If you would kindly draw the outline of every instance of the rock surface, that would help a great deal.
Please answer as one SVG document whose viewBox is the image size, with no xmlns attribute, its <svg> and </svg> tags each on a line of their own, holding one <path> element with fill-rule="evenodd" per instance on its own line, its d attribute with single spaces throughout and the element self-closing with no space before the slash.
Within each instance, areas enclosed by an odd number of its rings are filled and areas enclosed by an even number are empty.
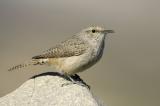
<svg viewBox="0 0 160 106">
<path fill-rule="evenodd" d="M 0 99 L 0 106 L 102 106 L 102 105 L 92 94 L 87 86 L 79 86 L 81 85 L 71 83 L 70 81 L 66 79 L 61 75 L 57 74 L 59 73 L 47 72 L 49 73 L 44 73 L 33 77 L 27 81 L 22 85 L 14 91 L 1 98 Z M 64 84 L 69 84 L 67 85 L 61 86 Z M 79 78 L 75 80 L 79 80 Z"/>
</svg>

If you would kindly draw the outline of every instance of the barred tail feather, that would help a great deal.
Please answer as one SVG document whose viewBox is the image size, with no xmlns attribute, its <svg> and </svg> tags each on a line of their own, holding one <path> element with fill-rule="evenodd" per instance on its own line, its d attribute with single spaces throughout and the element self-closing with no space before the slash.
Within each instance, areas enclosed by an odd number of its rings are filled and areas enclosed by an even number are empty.
<svg viewBox="0 0 160 106">
<path fill-rule="evenodd" d="M 31 61 L 25 62 L 21 64 L 15 66 L 7 70 L 10 71 L 11 71 L 23 68 L 30 66 L 35 65 L 41 64 L 39 60 L 40 59 L 32 59 Z"/>
</svg>

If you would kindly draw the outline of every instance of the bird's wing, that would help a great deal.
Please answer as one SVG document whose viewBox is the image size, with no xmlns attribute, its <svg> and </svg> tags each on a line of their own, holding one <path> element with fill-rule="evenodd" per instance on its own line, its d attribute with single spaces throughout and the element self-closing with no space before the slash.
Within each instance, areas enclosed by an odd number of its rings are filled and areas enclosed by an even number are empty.
<svg viewBox="0 0 160 106">
<path fill-rule="evenodd" d="M 53 58 L 57 58 L 66 57 L 77 56 L 82 54 L 86 51 L 88 47 L 87 43 L 83 41 L 79 38 L 75 37 L 72 38 L 67 40 L 59 44 L 54 47 L 49 49 L 43 53 L 43 54 L 32 57 L 32 59 L 38 59 Z"/>
</svg>

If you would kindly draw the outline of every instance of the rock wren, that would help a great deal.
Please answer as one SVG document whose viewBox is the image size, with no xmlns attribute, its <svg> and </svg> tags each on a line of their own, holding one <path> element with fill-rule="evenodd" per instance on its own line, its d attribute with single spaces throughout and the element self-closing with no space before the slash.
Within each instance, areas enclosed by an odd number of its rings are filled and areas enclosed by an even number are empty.
<svg viewBox="0 0 160 106">
<path fill-rule="evenodd" d="M 79 72 L 83 71 L 88 68 L 95 64 L 102 56 L 105 44 L 105 38 L 108 33 L 112 33 L 115 31 L 111 30 L 106 30 L 100 27 L 90 27 L 85 29 L 68 39 L 58 44 L 52 48 L 49 49 L 40 55 L 34 56 L 30 61 L 13 67 L 8 70 L 10 71 L 32 65 L 53 65 L 56 69 L 56 70 L 61 72 L 65 74 L 66 75 L 73 75 Z"/>
</svg>

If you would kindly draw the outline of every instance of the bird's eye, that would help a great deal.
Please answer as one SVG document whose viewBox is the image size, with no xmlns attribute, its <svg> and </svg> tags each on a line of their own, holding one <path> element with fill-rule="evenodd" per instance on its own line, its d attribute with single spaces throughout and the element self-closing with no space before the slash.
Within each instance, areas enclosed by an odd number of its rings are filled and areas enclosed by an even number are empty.
<svg viewBox="0 0 160 106">
<path fill-rule="evenodd" d="M 95 33 L 97 31 L 94 29 L 92 29 L 92 33 Z"/>
</svg>

